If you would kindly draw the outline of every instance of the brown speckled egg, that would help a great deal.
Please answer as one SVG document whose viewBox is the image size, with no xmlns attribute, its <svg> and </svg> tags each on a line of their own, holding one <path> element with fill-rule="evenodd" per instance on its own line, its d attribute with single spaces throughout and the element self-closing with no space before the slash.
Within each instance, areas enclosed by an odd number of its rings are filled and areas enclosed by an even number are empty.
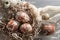
<svg viewBox="0 0 60 40">
<path fill-rule="evenodd" d="M 18 22 L 14 20 L 10 20 L 7 25 L 6 27 L 8 30 L 15 31 L 18 29 L 19 23 Z"/>
<path fill-rule="evenodd" d="M 19 21 L 26 22 L 30 21 L 30 17 L 28 16 L 29 15 L 24 12 L 19 12 L 17 13 L 16 14 L 16 19 Z"/>
</svg>

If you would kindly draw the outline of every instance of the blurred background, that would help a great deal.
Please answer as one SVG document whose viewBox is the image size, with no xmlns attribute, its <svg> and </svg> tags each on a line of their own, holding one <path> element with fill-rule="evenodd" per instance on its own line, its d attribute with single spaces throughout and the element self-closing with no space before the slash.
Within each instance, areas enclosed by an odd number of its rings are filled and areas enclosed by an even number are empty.
<svg viewBox="0 0 60 40">
<path fill-rule="evenodd" d="M 29 0 L 29 1 L 38 7 L 43 7 L 49 5 L 59 6 L 60 4 L 60 0 Z"/>
</svg>

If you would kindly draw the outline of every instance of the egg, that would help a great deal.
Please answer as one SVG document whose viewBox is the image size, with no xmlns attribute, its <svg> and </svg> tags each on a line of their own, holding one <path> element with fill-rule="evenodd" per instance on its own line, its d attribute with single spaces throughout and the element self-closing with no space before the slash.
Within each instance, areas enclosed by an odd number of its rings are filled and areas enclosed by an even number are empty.
<svg viewBox="0 0 60 40">
<path fill-rule="evenodd" d="M 18 29 L 19 23 L 18 22 L 14 20 L 10 20 L 6 26 L 7 29 L 11 31 L 16 31 Z"/>
<path fill-rule="evenodd" d="M 43 25 L 39 28 L 41 29 L 40 34 L 45 35 L 50 35 L 54 33 L 55 31 L 55 25 L 51 24 L 41 24 Z"/>
<path fill-rule="evenodd" d="M 30 21 L 30 18 L 27 13 L 23 12 L 17 12 L 16 15 L 16 20 L 23 22 L 26 22 Z"/>
<path fill-rule="evenodd" d="M 21 25 L 20 30 L 22 33 L 27 33 L 28 31 L 28 33 L 32 32 L 32 26 L 30 24 L 26 23 L 25 23 Z"/>
</svg>

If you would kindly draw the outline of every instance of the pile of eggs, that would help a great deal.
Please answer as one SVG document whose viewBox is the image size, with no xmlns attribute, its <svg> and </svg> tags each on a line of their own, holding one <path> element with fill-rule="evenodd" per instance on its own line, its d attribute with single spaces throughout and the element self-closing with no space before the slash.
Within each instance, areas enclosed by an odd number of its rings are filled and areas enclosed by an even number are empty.
<svg viewBox="0 0 60 40">
<path fill-rule="evenodd" d="M 24 12 L 18 12 L 18 14 L 17 12 L 15 17 L 16 19 L 15 20 L 13 19 L 10 20 L 7 24 L 6 28 L 9 30 L 14 31 L 19 30 L 24 33 L 27 32 L 32 32 L 32 25 L 28 22 L 30 21 L 30 17 Z"/>
<path fill-rule="evenodd" d="M 9 6 L 7 8 L 4 9 L 9 9 L 7 10 L 8 13 L 8 10 L 10 11 L 14 11 L 14 10 L 10 10 L 10 7 L 13 6 L 13 8 L 12 9 L 14 8 L 15 9 L 15 6 L 19 6 L 16 8 L 16 10 L 19 10 L 15 13 L 14 18 L 10 18 L 9 21 L 7 22 L 7 24 L 6 24 L 6 29 L 8 29 L 9 31 L 16 31 L 19 30 L 19 32 L 22 32 L 22 33 L 30 33 L 34 31 L 37 29 L 33 30 L 35 28 L 35 24 L 39 25 L 37 23 L 35 23 L 37 20 L 36 18 L 38 18 L 39 19 L 40 16 L 39 16 L 38 11 L 37 14 L 35 12 L 34 10 L 36 9 L 33 4 L 33 6 L 32 5 L 29 5 L 29 7 L 30 9 L 27 8 L 28 9 L 28 11 L 30 10 L 31 11 L 32 11 L 31 14 L 33 14 L 33 15 L 29 15 L 29 13 L 27 12 L 27 10 L 25 10 L 23 6 L 20 5 L 20 6 L 18 5 L 19 3 L 17 5 L 14 5 L 14 6 L 12 4 L 15 4 L 12 1 L 11 4 L 9 3 L 8 2 L 10 2 L 9 0 L 6 5 L 4 5 L 6 7 L 6 6 Z M 55 26 L 51 24 L 48 24 L 46 25 L 46 24 L 44 24 L 40 27 L 40 33 L 42 35 L 42 34 L 49 35 L 51 34 L 54 33 L 55 30 Z M 49 19 L 49 16 L 47 14 L 42 14 L 43 17 L 42 19 L 46 20 Z M 27 4 L 24 3 L 24 4 L 21 3 L 23 5 L 28 7 Z M 18 8 L 20 8 L 21 6 L 22 10 L 18 9 Z M 39 28 L 39 26 L 36 27 Z M 3 0 L 4 3 L 5 1 Z M 33 21 L 36 20 L 36 21 Z M 22 10 L 24 10 L 22 11 Z M 35 16 L 33 17 L 33 16 Z M 38 21 L 40 23 L 40 22 Z M 26 7 L 25 7 L 26 8 Z M 34 9 L 35 8 L 35 9 Z M 14 13 L 14 12 L 13 13 Z M 47 16 L 46 15 L 47 15 Z M 30 17 L 31 16 L 31 17 Z M 32 17 L 32 18 L 31 18 Z M 36 17 L 36 18 L 35 17 Z M 33 22 L 34 22 L 34 23 Z M 46 33 L 46 34 L 45 33 Z"/>
</svg>

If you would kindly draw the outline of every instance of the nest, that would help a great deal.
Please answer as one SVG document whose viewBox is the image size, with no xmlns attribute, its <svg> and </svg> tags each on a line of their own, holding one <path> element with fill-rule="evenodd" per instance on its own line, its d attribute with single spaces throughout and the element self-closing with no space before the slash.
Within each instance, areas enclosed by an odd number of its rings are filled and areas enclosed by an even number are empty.
<svg viewBox="0 0 60 40">
<path fill-rule="evenodd" d="M 0 20 L 2 21 L 0 25 L 0 31 L 2 32 L 0 32 L 2 35 L 3 38 L 4 36 L 4 40 L 34 40 L 37 35 L 39 26 L 38 20 L 37 22 L 36 17 L 36 13 L 35 13 L 33 8 L 31 6 L 31 9 L 29 5 L 31 4 L 27 3 L 23 4 L 25 3 L 20 3 L 22 4 L 18 4 L 14 6 L 13 5 L 8 8 L 4 8 L 4 4 L 2 8 L 4 10 L 3 13 L 4 11 L 3 15 L 4 14 L 2 19 Z M 31 24 L 33 29 L 34 30 L 30 33 L 26 32 L 28 33 L 23 33 L 19 31 L 19 29 L 16 31 L 11 31 L 6 28 L 7 23 L 11 20 L 10 19 L 16 20 L 16 16 L 15 18 L 17 12 L 22 12 L 20 11 L 25 12 L 29 15 L 30 19 L 29 24 Z"/>
</svg>

